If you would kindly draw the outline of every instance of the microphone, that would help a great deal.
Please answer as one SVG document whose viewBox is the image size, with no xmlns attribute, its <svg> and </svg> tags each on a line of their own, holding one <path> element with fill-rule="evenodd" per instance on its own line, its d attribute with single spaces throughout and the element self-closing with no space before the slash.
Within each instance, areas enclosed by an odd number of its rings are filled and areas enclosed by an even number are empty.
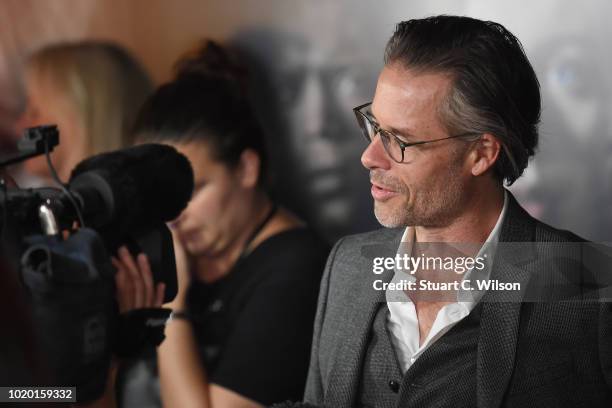
<svg viewBox="0 0 612 408">
<path fill-rule="evenodd" d="M 153 223 L 166 222 L 176 218 L 186 206 L 192 195 L 194 183 L 192 168 L 187 158 L 171 146 L 159 144 L 144 144 L 120 150 L 96 155 L 80 162 L 72 171 L 69 182 L 69 189 L 78 200 L 84 219 L 95 228 L 113 228 L 119 231 L 128 231 L 142 228 Z"/>
</svg>

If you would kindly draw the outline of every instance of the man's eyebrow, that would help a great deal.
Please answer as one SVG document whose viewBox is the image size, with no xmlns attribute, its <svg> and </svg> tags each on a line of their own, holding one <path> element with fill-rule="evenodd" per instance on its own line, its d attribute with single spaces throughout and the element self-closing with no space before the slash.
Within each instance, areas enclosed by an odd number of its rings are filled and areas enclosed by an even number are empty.
<svg viewBox="0 0 612 408">
<path fill-rule="evenodd" d="M 403 138 L 408 140 L 412 140 L 417 139 L 409 129 L 399 129 L 391 127 L 387 130 L 389 131 L 395 135 Z"/>
<path fill-rule="evenodd" d="M 373 112 L 370 111 L 370 115 L 375 122 L 377 124 L 383 129 L 394 134 L 395 135 L 404 139 L 411 140 L 417 139 L 409 129 L 400 129 L 392 127 L 383 127 L 373 113 Z"/>
<path fill-rule="evenodd" d="M 407 128 L 403 129 L 400 129 L 392 127 L 383 127 L 377 120 L 376 123 L 383 129 L 394 134 L 394 135 L 406 140 L 408 142 L 409 142 L 418 138 L 413 134 L 411 130 Z"/>
</svg>

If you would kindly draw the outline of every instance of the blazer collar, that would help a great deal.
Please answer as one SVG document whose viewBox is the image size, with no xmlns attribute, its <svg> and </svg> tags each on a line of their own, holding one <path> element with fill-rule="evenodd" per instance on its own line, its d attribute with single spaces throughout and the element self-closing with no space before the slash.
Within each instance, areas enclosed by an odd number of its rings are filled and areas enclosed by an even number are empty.
<svg viewBox="0 0 612 408">
<path fill-rule="evenodd" d="M 370 331 L 375 317 L 379 309 L 385 302 L 385 290 L 373 290 L 373 281 L 379 279 L 385 282 L 390 282 L 395 272 L 388 270 L 379 275 L 373 275 L 372 268 L 374 257 L 394 257 L 400 244 L 404 229 L 400 228 L 392 233 L 392 239 L 382 242 L 370 242 L 362 248 L 360 256 L 351 267 L 366 274 L 367 278 L 361 279 L 352 297 L 354 301 L 338 332 L 338 338 L 341 343 L 330 374 L 328 387 L 324 401 L 324 406 L 335 407 L 351 407 L 355 406 L 360 383 L 362 366 L 370 336 Z"/>
<path fill-rule="evenodd" d="M 509 192 L 509 202 L 507 214 L 502 226 L 499 242 L 490 279 L 502 282 L 519 283 L 522 290 L 515 292 L 498 292 L 494 294 L 489 291 L 482 299 L 483 304 L 477 358 L 477 407 L 496 408 L 500 406 L 513 371 L 519 327 L 522 296 L 532 274 L 536 272 L 534 268 L 536 256 L 535 242 L 537 221 L 527 214 Z"/>
</svg>

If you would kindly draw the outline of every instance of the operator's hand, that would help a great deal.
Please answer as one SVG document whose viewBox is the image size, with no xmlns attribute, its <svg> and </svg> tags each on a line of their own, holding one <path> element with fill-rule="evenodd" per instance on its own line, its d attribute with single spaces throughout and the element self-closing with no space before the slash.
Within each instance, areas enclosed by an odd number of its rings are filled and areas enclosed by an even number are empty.
<svg viewBox="0 0 612 408">
<path fill-rule="evenodd" d="M 117 257 L 110 258 L 117 271 L 115 278 L 117 293 L 117 299 L 120 313 L 124 313 L 134 309 L 147 308 L 157 308 L 162 306 L 164 296 L 165 286 L 162 282 L 154 286 L 154 284 L 151 270 L 147 255 L 140 253 L 135 260 L 126 247 L 122 247 L 118 249 Z"/>
</svg>

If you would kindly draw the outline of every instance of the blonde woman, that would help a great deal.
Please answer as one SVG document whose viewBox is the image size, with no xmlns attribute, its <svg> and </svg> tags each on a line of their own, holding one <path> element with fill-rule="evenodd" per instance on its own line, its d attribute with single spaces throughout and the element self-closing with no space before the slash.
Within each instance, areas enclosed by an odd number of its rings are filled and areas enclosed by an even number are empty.
<svg viewBox="0 0 612 408">
<path fill-rule="evenodd" d="M 152 83 L 143 68 L 127 51 L 115 44 L 103 42 L 78 42 L 52 45 L 33 53 L 27 60 L 25 66 L 25 78 L 27 97 L 26 109 L 17 123 L 18 130 L 43 124 L 57 124 L 60 132 L 60 145 L 56 147 L 51 156 L 60 178 L 65 182 L 73 167 L 82 159 L 92 154 L 115 149 L 132 144 L 130 133 L 134 118 L 145 99 L 152 91 Z M 46 161 L 43 156 L 27 161 L 25 165 L 27 172 L 47 180 L 50 175 Z"/>
</svg>

